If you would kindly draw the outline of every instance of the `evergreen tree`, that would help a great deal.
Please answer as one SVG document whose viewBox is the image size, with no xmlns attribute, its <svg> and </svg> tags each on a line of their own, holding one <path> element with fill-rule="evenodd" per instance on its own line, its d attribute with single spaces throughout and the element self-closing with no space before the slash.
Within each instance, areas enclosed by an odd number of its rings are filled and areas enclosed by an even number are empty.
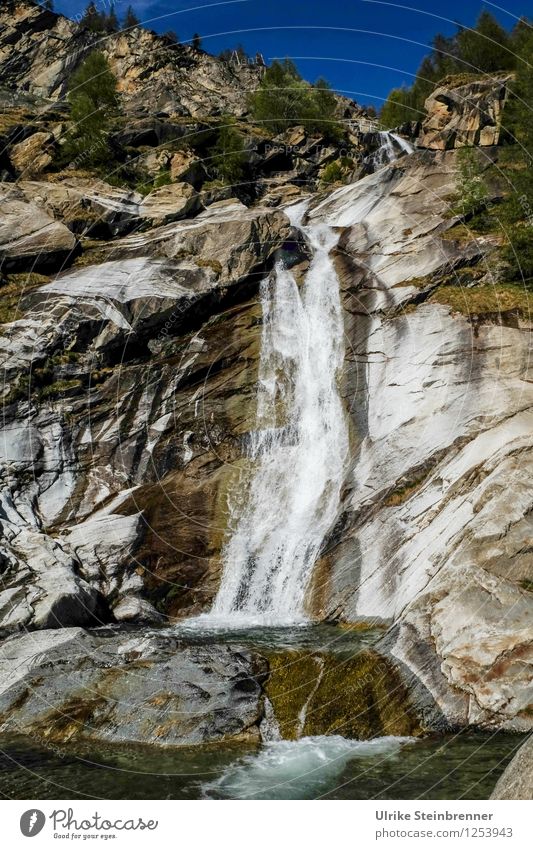
<svg viewBox="0 0 533 849">
<path fill-rule="evenodd" d="M 108 15 L 103 14 L 104 27 L 104 31 L 110 34 L 118 31 L 119 27 L 119 22 L 115 10 L 114 4 L 112 4 Z"/>
<path fill-rule="evenodd" d="M 69 160 L 80 160 L 85 165 L 96 165 L 108 162 L 111 154 L 108 137 L 110 120 L 117 110 L 116 80 L 111 71 L 106 58 L 101 52 L 95 51 L 88 56 L 71 76 L 68 86 L 68 100 L 71 106 L 71 117 L 74 124 L 73 130 L 63 149 L 63 158 Z"/>
<path fill-rule="evenodd" d="M 405 87 L 392 90 L 381 110 L 380 119 L 384 127 L 392 129 L 410 121 L 416 120 L 420 117 L 417 110 L 413 107 L 413 97 L 412 90 Z"/>
<path fill-rule="evenodd" d="M 139 25 L 140 22 L 133 9 L 130 4 L 127 9 L 124 17 L 123 26 L 124 29 L 130 29 Z"/>
<path fill-rule="evenodd" d="M 87 6 L 80 22 L 80 25 L 85 27 L 93 32 L 100 33 L 104 31 L 105 25 L 105 15 L 101 14 L 97 9 L 94 0 L 90 0 Z"/>
<path fill-rule="evenodd" d="M 178 36 L 176 32 L 172 30 L 167 30 L 163 35 L 163 37 L 173 44 L 177 44 L 179 41 Z"/>
<path fill-rule="evenodd" d="M 482 11 L 479 17 L 474 30 L 462 29 L 457 35 L 457 43 L 459 51 L 459 56 L 465 70 L 471 70 L 475 72 L 490 73 L 501 70 L 513 68 L 515 63 L 514 55 L 510 49 L 510 37 L 506 31 L 488 11 Z"/>
<path fill-rule="evenodd" d="M 194 49 L 199 50 L 201 49 L 201 45 L 202 43 L 200 35 L 197 33 L 195 33 L 192 38 L 191 44 Z"/>
<path fill-rule="evenodd" d="M 533 27 L 521 27 L 518 52 L 516 59 L 516 78 L 512 86 L 511 98 L 505 110 L 505 129 L 517 143 L 517 147 L 507 152 L 514 157 L 511 172 L 512 190 L 502 210 L 502 216 L 510 222 L 509 233 L 509 244 L 504 252 L 504 256 L 508 263 L 508 279 L 524 281 L 529 288 L 533 288 L 533 123 L 531 117 L 531 105 L 533 101 L 533 75 L 530 68 L 533 63 Z"/>
</svg>

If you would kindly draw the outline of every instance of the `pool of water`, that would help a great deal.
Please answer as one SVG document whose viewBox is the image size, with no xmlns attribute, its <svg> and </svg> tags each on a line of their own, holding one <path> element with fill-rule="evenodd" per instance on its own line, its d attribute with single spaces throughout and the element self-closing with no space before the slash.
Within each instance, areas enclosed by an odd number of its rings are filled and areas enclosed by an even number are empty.
<svg viewBox="0 0 533 849">
<path fill-rule="evenodd" d="M 280 650 L 306 650 L 312 652 L 332 654 L 344 658 L 351 657 L 363 649 L 371 647 L 383 636 L 386 630 L 385 626 L 366 621 L 357 626 L 346 627 L 324 624 L 303 624 L 298 626 L 276 627 L 267 628 L 261 627 L 247 627 L 230 629 L 224 628 L 210 628 L 203 624 L 201 628 L 196 627 L 195 620 L 190 624 L 185 620 L 168 631 L 188 646 L 213 643 L 239 645 L 257 649 Z"/>
<path fill-rule="evenodd" d="M 353 741 L 340 737 L 310 737 L 295 741 L 276 741 L 256 748 L 220 745 L 170 752 L 141 747 L 125 749 L 89 747 L 72 752 L 69 748 L 52 750 L 20 740 L 0 739 L 0 790 L 4 798 L 25 799 L 97 798 L 102 799 L 376 799 L 488 799 L 499 776 L 522 741 L 521 736 L 501 733 L 490 735 L 464 732 L 454 736 L 449 735 L 419 740 L 385 738 L 364 742 Z"/>
<path fill-rule="evenodd" d="M 273 739 L 258 746 L 239 744 L 216 744 L 172 751 L 144 746 L 131 747 L 84 745 L 50 746 L 39 738 L 0 738 L 0 792 L 5 798 L 24 799 L 318 799 L 488 799 L 498 778 L 523 740 L 520 735 L 462 732 L 455 735 L 430 736 L 424 739 L 384 737 L 361 742 L 334 734 L 327 736 L 306 736 L 297 740 Z M 341 664 L 370 649 L 385 632 L 377 623 L 364 623 L 350 630 L 322 624 L 283 628 L 249 628 L 228 631 L 199 629 L 184 623 L 166 630 L 177 647 L 190 644 L 225 643 L 261 650 L 334 655 Z"/>
</svg>

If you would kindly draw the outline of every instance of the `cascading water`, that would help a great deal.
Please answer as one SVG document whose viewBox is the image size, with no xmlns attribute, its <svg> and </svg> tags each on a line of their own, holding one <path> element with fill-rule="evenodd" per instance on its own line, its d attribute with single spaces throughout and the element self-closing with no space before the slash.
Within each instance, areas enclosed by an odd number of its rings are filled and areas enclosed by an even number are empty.
<svg viewBox="0 0 533 849">
<path fill-rule="evenodd" d="M 387 131 L 379 132 L 380 147 L 369 157 L 375 169 L 382 167 L 396 160 L 400 155 L 413 153 L 414 147 L 406 140 L 394 133 Z"/>
<path fill-rule="evenodd" d="M 292 273 L 279 263 L 273 275 L 262 282 L 261 293 L 263 317 L 257 410 L 257 427 L 251 438 L 250 456 L 255 465 L 243 504 L 231 507 L 233 531 L 223 551 L 223 574 L 220 588 L 207 620 L 230 627 L 249 625 L 287 625 L 305 621 L 304 600 L 312 570 L 325 536 L 335 522 L 348 452 L 348 427 L 337 384 L 344 357 L 343 322 L 338 280 L 330 254 L 338 235 L 326 224 L 301 225 L 307 208 L 305 202 L 287 210 L 291 223 L 305 232 L 314 252 L 301 292 Z"/>
</svg>

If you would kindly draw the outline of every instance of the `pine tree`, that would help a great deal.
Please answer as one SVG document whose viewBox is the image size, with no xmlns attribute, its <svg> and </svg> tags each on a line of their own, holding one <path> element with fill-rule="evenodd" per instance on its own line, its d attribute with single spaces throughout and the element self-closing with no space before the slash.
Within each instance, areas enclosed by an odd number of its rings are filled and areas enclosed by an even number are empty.
<svg viewBox="0 0 533 849">
<path fill-rule="evenodd" d="M 127 9 L 124 17 L 123 26 L 124 29 L 130 29 L 139 25 L 140 21 L 134 11 L 130 4 Z"/>
<path fill-rule="evenodd" d="M 510 37 L 506 31 L 488 11 L 482 11 L 478 19 L 474 30 L 462 29 L 457 35 L 457 43 L 459 50 L 459 58 L 464 63 L 463 70 L 486 73 L 490 73 L 506 69 L 514 68 L 515 62 L 514 54 L 510 49 Z"/>
<path fill-rule="evenodd" d="M 164 33 L 163 32 L 163 37 L 173 44 L 176 44 L 180 41 L 176 32 L 172 30 L 169 30 Z"/>
<path fill-rule="evenodd" d="M 72 75 L 68 84 L 68 100 L 71 106 L 71 117 L 74 124 L 73 130 L 63 149 L 63 159 L 83 161 L 84 165 L 96 165 L 108 163 L 111 155 L 108 136 L 110 121 L 117 108 L 116 80 L 103 53 L 96 51 L 89 55 Z"/>
<path fill-rule="evenodd" d="M 113 33 L 118 31 L 119 27 L 119 22 L 115 10 L 114 4 L 112 4 L 110 10 L 109 14 L 106 16 L 104 13 L 104 28 L 105 32 L 109 33 Z"/>
<path fill-rule="evenodd" d="M 192 38 L 191 44 L 194 49 L 199 50 L 201 49 L 201 43 L 202 43 L 200 35 L 197 33 L 195 33 Z"/>
<path fill-rule="evenodd" d="M 97 9 L 94 0 L 90 0 L 87 6 L 80 22 L 80 26 L 85 27 L 93 32 L 99 33 L 104 31 L 105 25 L 105 15 L 101 14 Z"/>
</svg>

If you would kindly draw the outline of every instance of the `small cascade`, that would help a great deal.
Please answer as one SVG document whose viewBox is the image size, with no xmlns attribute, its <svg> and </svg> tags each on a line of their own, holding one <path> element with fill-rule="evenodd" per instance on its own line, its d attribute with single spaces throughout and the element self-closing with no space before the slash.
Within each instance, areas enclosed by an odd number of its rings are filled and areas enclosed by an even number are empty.
<svg viewBox="0 0 533 849">
<path fill-rule="evenodd" d="M 266 743 L 257 754 L 248 755 L 229 765 L 221 776 L 204 784 L 202 788 L 203 797 L 209 799 L 310 799 L 329 791 L 350 761 L 362 758 L 368 763 L 369 758 L 377 757 L 381 761 L 396 756 L 403 746 L 415 743 L 414 738 L 400 737 L 380 737 L 365 741 L 350 740 L 338 735 L 304 737 L 297 741 L 283 740 Z"/>
<path fill-rule="evenodd" d="M 411 154 L 415 149 L 407 140 L 396 134 L 388 131 L 380 131 L 378 134 L 380 142 L 378 149 L 367 157 L 367 162 L 372 165 L 372 169 L 376 170 L 393 162 L 401 156 Z"/>
<path fill-rule="evenodd" d="M 304 599 L 313 568 L 326 535 L 335 523 L 348 453 L 348 427 L 337 383 L 344 359 L 343 320 L 338 279 L 330 253 L 339 236 L 324 223 L 302 224 L 307 206 L 304 202 L 286 210 L 294 227 L 300 227 L 310 243 L 314 253 L 301 291 L 292 273 L 280 264 L 261 286 L 263 320 L 257 405 L 257 426 L 251 437 L 249 455 L 254 465 L 251 480 L 230 506 L 232 533 L 222 553 L 223 577 L 212 611 L 203 618 L 206 625 L 241 628 L 250 625 L 287 625 L 305 622 Z"/>
<path fill-rule="evenodd" d="M 280 728 L 276 718 L 273 706 L 270 700 L 265 695 L 264 704 L 264 716 L 260 726 L 261 741 L 264 743 L 278 741 L 282 739 Z"/>
</svg>

